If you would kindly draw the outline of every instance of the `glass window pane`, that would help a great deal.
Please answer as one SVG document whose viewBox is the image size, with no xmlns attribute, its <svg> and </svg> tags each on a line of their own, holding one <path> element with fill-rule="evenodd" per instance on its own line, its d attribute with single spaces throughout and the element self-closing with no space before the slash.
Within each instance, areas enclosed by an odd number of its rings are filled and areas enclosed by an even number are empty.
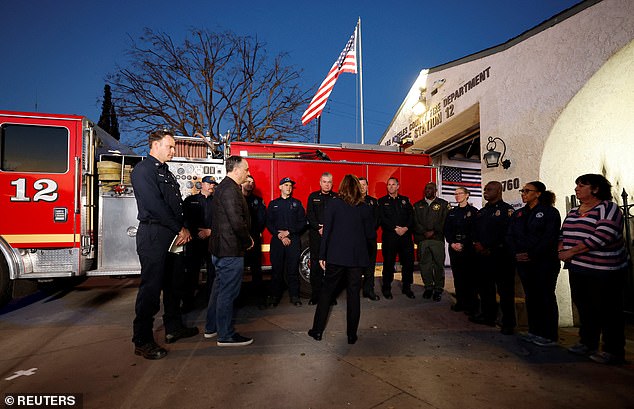
<svg viewBox="0 0 634 409">
<path fill-rule="evenodd" d="M 4 171 L 54 173 L 64 173 L 68 170 L 69 133 L 66 128 L 29 125 L 3 124 L 1 128 L 0 145 L 0 169 Z"/>
</svg>

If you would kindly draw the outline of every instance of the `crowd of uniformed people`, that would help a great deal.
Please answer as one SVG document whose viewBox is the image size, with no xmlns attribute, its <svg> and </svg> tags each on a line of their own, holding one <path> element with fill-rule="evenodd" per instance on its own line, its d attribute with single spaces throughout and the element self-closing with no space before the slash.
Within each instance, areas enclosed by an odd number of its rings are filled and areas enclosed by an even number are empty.
<svg viewBox="0 0 634 409">
<path fill-rule="evenodd" d="M 199 193 L 182 200 L 177 183 L 165 164 L 174 154 L 173 135 L 163 132 L 150 136 L 150 155 L 131 174 L 138 205 L 140 224 L 137 245 L 142 268 L 134 326 L 135 353 L 149 359 L 160 359 L 168 353 L 153 340 L 152 329 L 153 316 L 159 311 L 160 290 L 163 294 L 166 343 L 198 334 L 198 328 L 185 326 L 180 315 L 194 308 L 196 289 L 209 301 L 205 338 L 217 338 L 219 347 L 247 345 L 254 341 L 235 332 L 231 324 L 237 284 L 246 268 L 250 271 L 259 309 L 277 307 L 287 290 L 291 304 L 301 307 L 299 267 L 303 233 L 308 232 L 310 252 L 310 305 L 316 305 L 315 321 L 308 335 L 320 341 L 330 306 L 335 305 L 338 293 L 347 288 L 348 343 L 356 343 L 360 296 L 376 302 L 381 298 L 375 291 L 375 268 L 377 252 L 377 230 L 380 225 L 383 262 L 380 292 L 384 299 L 393 299 L 392 288 L 397 258 L 401 267 L 401 293 L 411 299 L 417 298 L 412 289 L 416 258 L 424 287 L 422 299 L 439 302 L 445 292 L 445 249 L 447 245 L 454 284 L 452 311 L 465 313 L 471 322 L 492 327 L 499 325 L 503 334 L 514 335 L 517 324 L 515 309 L 515 272 L 519 275 L 525 294 L 529 331 L 518 335 L 524 340 L 543 347 L 557 345 L 558 311 L 555 289 L 561 260 L 569 270 L 573 299 L 580 316 L 580 343 L 570 348 L 571 352 L 585 355 L 600 363 L 621 363 L 624 357 L 624 326 L 620 298 L 592 292 L 592 285 L 603 284 L 617 287 L 627 264 L 622 235 L 623 216 L 611 200 L 609 181 L 597 174 L 578 178 L 576 192 L 582 205 L 571 210 L 562 227 L 554 196 L 540 181 L 529 182 L 520 191 L 524 207 L 516 211 L 502 199 L 502 184 L 489 181 L 483 189 L 484 206 L 478 210 L 469 203 L 469 189 L 459 186 L 455 191 L 455 206 L 437 196 L 437 185 L 431 181 L 422 187 L 422 198 L 414 204 L 399 192 L 399 180 L 392 176 L 386 181 L 387 195 L 377 199 L 368 195 L 368 179 L 347 174 L 335 193 L 332 173 L 323 173 L 319 181 L 320 189 L 309 195 L 306 206 L 292 195 L 296 181 L 286 176 L 279 181 L 280 196 L 267 205 L 254 193 L 256 180 L 249 174 L 247 159 L 232 156 L 227 163 L 227 177 L 219 184 L 209 176 L 203 177 Z M 271 281 L 262 280 L 262 234 L 265 228 L 270 232 Z M 232 223 L 213 220 L 227 217 L 227 205 L 244 208 L 244 212 L 231 212 Z M 167 251 L 171 242 L 185 245 L 185 253 L 177 254 Z M 201 265 L 206 266 L 206 285 L 198 288 Z M 223 190 L 223 200 L 214 197 L 214 188 Z M 223 249 L 221 254 L 214 254 L 213 247 Z M 218 238 L 214 226 L 223 230 Z"/>
</svg>

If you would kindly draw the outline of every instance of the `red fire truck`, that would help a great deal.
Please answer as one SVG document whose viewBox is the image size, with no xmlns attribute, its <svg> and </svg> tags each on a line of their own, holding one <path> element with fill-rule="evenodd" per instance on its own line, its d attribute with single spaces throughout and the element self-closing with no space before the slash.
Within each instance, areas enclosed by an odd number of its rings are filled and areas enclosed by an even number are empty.
<svg viewBox="0 0 634 409">
<path fill-rule="evenodd" d="M 0 278 L 0 306 L 12 298 L 13 279 L 46 280 L 67 277 L 98 276 L 126 276 L 139 274 L 140 268 L 135 246 L 137 208 L 129 179 L 130 170 L 144 158 L 116 140 L 82 116 L 0 111 Z M 279 195 L 278 182 L 282 177 L 291 176 L 296 182 L 294 195 L 305 204 L 309 193 L 318 189 L 321 173 L 329 172 L 333 174 L 335 188 L 344 175 L 349 173 L 367 177 L 370 183 L 369 194 L 378 198 L 386 193 L 386 182 L 389 177 L 397 177 L 401 183 L 400 193 L 415 201 L 421 197 L 425 183 L 437 180 L 437 169 L 431 166 L 429 156 L 402 153 L 389 148 L 372 145 L 322 145 L 291 143 L 262 144 L 235 142 L 220 149 L 198 137 L 176 137 L 176 157 L 168 164 L 179 182 L 184 197 L 197 192 L 203 176 L 210 175 L 221 181 L 225 175 L 224 158 L 230 153 L 248 157 L 251 172 L 256 181 L 256 193 L 264 198 L 266 204 Z M 309 253 L 306 242 L 300 272 L 307 289 Z M 263 265 L 268 266 L 270 235 L 265 230 L 263 242 Z"/>
</svg>

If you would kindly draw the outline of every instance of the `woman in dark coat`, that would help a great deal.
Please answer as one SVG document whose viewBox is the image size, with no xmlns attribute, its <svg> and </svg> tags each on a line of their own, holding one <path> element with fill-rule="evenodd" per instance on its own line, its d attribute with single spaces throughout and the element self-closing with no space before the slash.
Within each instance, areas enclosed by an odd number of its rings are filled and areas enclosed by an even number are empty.
<svg viewBox="0 0 634 409">
<path fill-rule="evenodd" d="M 525 206 L 514 213 L 510 221 L 507 239 L 507 243 L 513 254 L 516 267 L 524 289 L 529 330 L 527 334 L 523 334 L 523 339 L 540 346 L 552 346 L 557 345 L 558 335 L 558 308 L 555 291 L 560 265 L 558 257 L 558 243 L 561 218 L 558 210 L 554 207 L 555 197 L 554 193 L 546 190 L 546 186 L 541 182 L 535 181 L 526 184 L 520 191 Z"/>
<path fill-rule="evenodd" d="M 313 327 L 307 332 L 310 336 L 319 341 L 325 328 L 331 304 L 341 280 L 345 279 L 347 283 L 347 335 L 349 344 L 354 344 L 357 339 L 357 332 L 360 316 L 360 294 L 362 275 L 364 271 L 370 263 L 367 248 L 367 241 L 375 238 L 374 221 L 371 208 L 365 204 L 359 181 L 355 175 L 346 175 L 339 186 L 338 197 L 331 199 L 325 210 L 323 229 L 319 260 L 322 267 L 325 271 L 325 276 L 314 318 Z"/>
</svg>

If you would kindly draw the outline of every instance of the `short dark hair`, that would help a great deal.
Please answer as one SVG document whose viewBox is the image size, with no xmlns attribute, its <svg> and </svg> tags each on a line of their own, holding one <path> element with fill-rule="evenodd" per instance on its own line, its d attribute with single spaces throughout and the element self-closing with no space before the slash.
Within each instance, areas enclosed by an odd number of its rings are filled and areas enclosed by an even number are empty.
<svg viewBox="0 0 634 409">
<path fill-rule="evenodd" d="M 226 172 L 229 173 L 233 171 L 235 167 L 239 165 L 243 160 L 242 156 L 233 155 L 228 158 L 227 158 L 225 166 L 226 168 Z"/>
<path fill-rule="evenodd" d="M 366 184 L 369 184 L 369 182 L 367 178 L 362 176 L 357 178 L 359 179 L 357 180 L 361 181 L 362 181 L 362 180 L 366 182 Z"/>
<path fill-rule="evenodd" d="M 148 145 L 151 149 L 153 142 L 158 142 L 162 140 L 165 136 L 169 136 L 174 137 L 174 132 L 169 130 L 158 130 L 151 133 L 150 134 L 148 138 Z"/>
<path fill-rule="evenodd" d="M 398 178 L 394 177 L 389 177 L 387 181 L 389 182 L 389 180 L 393 180 L 398 184 L 400 184 Z"/>
<path fill-rule="evenodd" d="M 611 190 L 612 186 L 610 182 L 602 175 L 598 174 L 585 174 L 580 176 L 575 180 L 575 184 L 590 185 L 592 189 L 597 189 L 597 193 L 591 192 L 592 195 L 601 200 L 611 200 L 612 198 Z"/>
</svg>

